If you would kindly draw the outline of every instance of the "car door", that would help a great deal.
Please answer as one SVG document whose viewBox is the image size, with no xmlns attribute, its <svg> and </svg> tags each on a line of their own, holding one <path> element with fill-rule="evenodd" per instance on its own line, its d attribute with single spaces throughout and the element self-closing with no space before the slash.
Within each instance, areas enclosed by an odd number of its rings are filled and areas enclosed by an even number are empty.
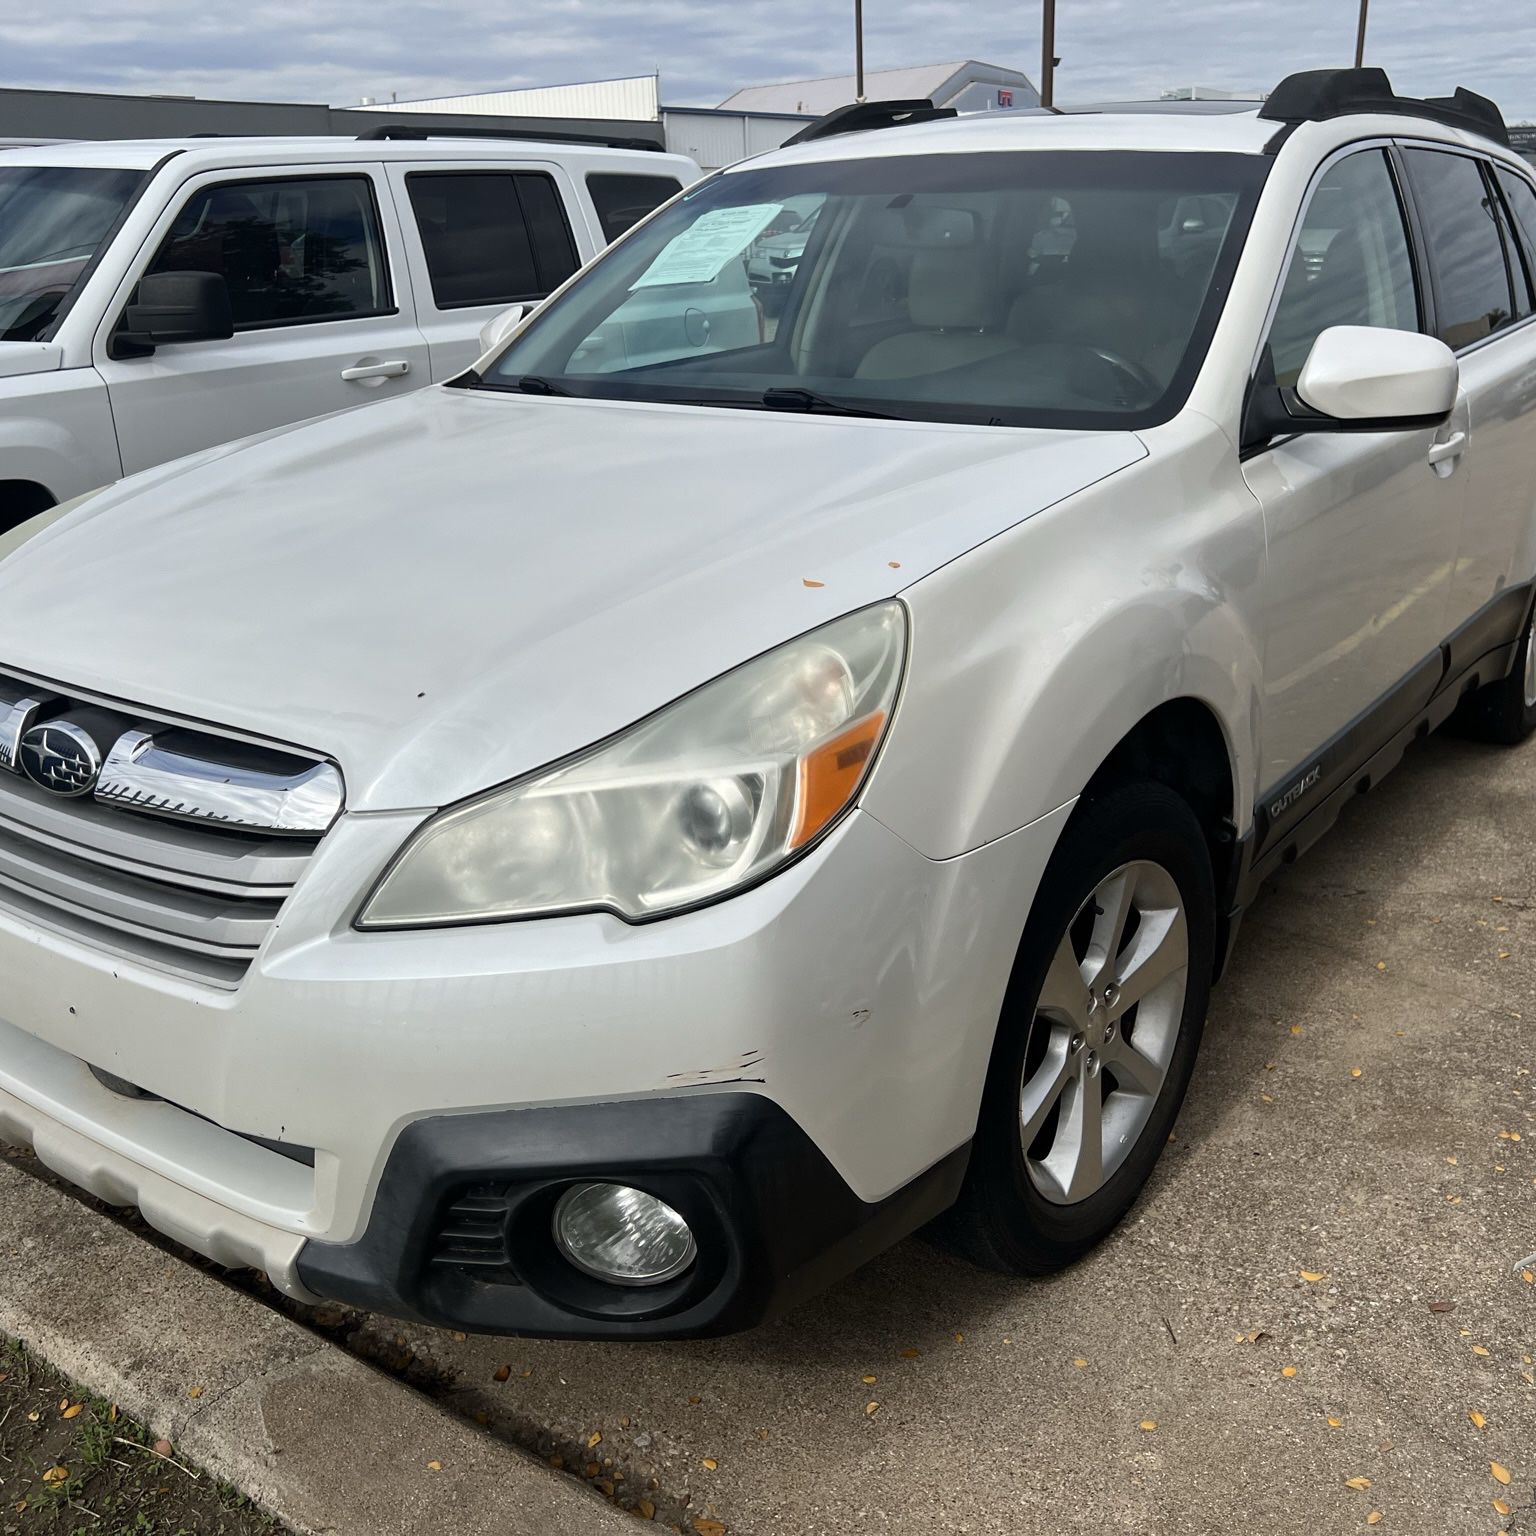
<svg viewBox="0 0 1536 1536">
<path fill-rule="evenodd" d="M 146 247 L 143 260 L 123 286 L 96 337 L 96 366 L 106 380 L 126 474 L 218 443 L 391 395 L 429 381 L 427 347 L 412 314 L 408 279 L 390 253 L 398 244 L 398 225 L 370 167 L 338 164 L 287 171 L 211 172 L 191 180 L 167 209 Z M 209 271 L 225 279 L 235 330 L 228 339 L 161 345 L 149 356 L 114 356 L 113 338 L 140 275 L 172 271 Z"/>
<path fill-rule="evenodd" d="M 1378 433 L 1314 432 L 1272 441 L 1244 458 L 1243 474 L 1263 508 L 1269 547 L 1263 613 L 1264 693 L 1260 735 L 1261 795 L 1270 800 L 1303 782 L 1326 757 L 1330 773 L 1345 757 L 1364 756 L 1404 695 L 1419 686 L 1443 636 L 1466 480 L 1460 465 L 1466 441 L 1466 404 L 1463 399 L 1445 428 Z M 1396 168 L 1384 146 L 1350 150 L 1323 167 L 1311 189 L 1258 359 L 1258 375 L 1293 386 L 1319 332 L 1337 324 L 1418 330 L 1424 312 Z"/>
<path fill-rule="evenodd" d="M 1527 247 L 1523 252 L 1509 222 L 1511 212 L 1536 233 L 1536 195 L 1527 179 L 1510 170 L 1496 175 L 1488 160 L 1450 148 L 1405 144 L 1401 150 L 1429 261 L 1434 297 L 1434 323 L 1439 335 L 1458 352 L 1462 387 L 1468 403 L 1467 493 L 1446 628 L 1454 630 L 1486 612 L 1494 622 L 1517 625 L 1525 610 L 1518 597 L 1500 605 L 1499 594 L 1531 574 L 1511 572 L 1518 545 L 1530 529 L 1536 484 L 1536 341 Z"/>
<path fill-rule="evenodd" d="M 448 379 L 469 366 L 479 354 L 478 331 L 486 321 L 513 304 L 537 304 L 576 270 L 584 257 L 569 213 L 572 191 L 565 169 L 552 163 L 502 164 L 482 160 L 462 162 L 390 163 L 388 173 L 405 232 L 405 246 L 415 275 L 419 325 L 428 342 L 433 380 Z M 583 226 L 578 226 L 588 248 L 592 243 Z"/>
</svg>

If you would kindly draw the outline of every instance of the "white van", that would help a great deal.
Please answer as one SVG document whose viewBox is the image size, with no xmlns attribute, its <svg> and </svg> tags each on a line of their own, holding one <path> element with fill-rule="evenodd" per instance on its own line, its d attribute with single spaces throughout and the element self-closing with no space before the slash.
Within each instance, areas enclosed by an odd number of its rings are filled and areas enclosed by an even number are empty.
<svg viewBox="0 0 1536 1536">
<path fill-rule="evenodd" d="M 481 327 L 512 305 L 539 302 L 610 241 L 700 175 L 689 158 L 602 145 L 492 138 L 423 140 L 419 130 L 384 130 L 402 137 L 246 139 L 81 143 L 8 150 L 0 167 L 0 531 L 49 506 L 121 477 L 212 445 L 447 379 L 476 359 Z"/>
</svg>

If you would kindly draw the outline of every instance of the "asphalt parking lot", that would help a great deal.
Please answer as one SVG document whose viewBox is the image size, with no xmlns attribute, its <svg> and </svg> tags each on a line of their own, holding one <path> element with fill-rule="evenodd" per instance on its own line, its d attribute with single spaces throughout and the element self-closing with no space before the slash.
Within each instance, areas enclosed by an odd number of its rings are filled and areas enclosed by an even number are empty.
<svg viewBox="0 0 1536 1536">
<path fill-rule="evenodd" d="M 1441 737 L 1424 745 L 1254 908 L 1214 1008 L 1191 1094 L 1150 1192 L 1118 1234 L 1085 1264 L 1047 1283 L 1013 1282 L 975 1270 L 913 1239 L 812 1304 L 747 1336 L 707 1343 L 623 1346 L 464 1338 L 370 1319 L 353 1343 L 446 1373 L 452 1403 L 658 1521 L 713 1536 L 719 1532 L 1196 1533 L 1208 1531 L 1486 1533 L 1536 1530 L 1536 1286 L 1517 1266 L 1536 1249 L 1536 865 L 1536 745 L 1512 752 Z"/>
</svg>

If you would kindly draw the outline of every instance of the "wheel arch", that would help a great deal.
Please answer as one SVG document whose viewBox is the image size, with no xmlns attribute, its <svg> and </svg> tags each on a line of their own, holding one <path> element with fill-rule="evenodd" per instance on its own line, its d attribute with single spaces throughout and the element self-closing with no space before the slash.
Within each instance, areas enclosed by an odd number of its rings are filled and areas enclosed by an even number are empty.
<svg viewBox="0 0 1536 1536">
<path fill-rule="evenodd" d="M 0 478 L 0 534 L 19 523 L 57 504 L 57 498 L 49 487 L 36 480 L 21 478 Z"/>
<path fill-rule="evenodd" d="M 1090 777 L 1079 800 L 1076 814 L 1083 814 L 1099 798 L 1118 786 L 1135 782 L 1157 782 L 1179 794 L 1194 811 L 1204 833 L 1218 899 L 1230 889 L 1240 849 L 1241 808 L 1237 757 L 1220 715 L 1206 700 L 1190 695 L 1181 695 L 1159 704 L 1128 729 Z"/>
</svg>

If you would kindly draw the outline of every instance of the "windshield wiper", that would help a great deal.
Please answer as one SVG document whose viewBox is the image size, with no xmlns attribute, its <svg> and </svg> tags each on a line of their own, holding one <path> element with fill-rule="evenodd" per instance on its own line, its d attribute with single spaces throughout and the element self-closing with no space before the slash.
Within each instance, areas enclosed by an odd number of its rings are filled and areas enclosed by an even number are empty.
<svg viewBox="0 0 1536 1536">
<path fill-rule="evenodd" d="M 535 375 L 522 375 L 506 381 L 497 381 L 493 387 L 499 387 L 516 390 L 525 393 L 544 396 L 568 396 L 572 393 L 567 389 L 543 377 Z"/>
<path fill-rule="evenodd" d="M 763 405 L 775 409 L 834 414 L 846 416 L 898 420 L 906 419 L 896 414 L 862 407 L 800 387 L 770 387 L 763 392 L 761 399 Z"/>
</svg>

